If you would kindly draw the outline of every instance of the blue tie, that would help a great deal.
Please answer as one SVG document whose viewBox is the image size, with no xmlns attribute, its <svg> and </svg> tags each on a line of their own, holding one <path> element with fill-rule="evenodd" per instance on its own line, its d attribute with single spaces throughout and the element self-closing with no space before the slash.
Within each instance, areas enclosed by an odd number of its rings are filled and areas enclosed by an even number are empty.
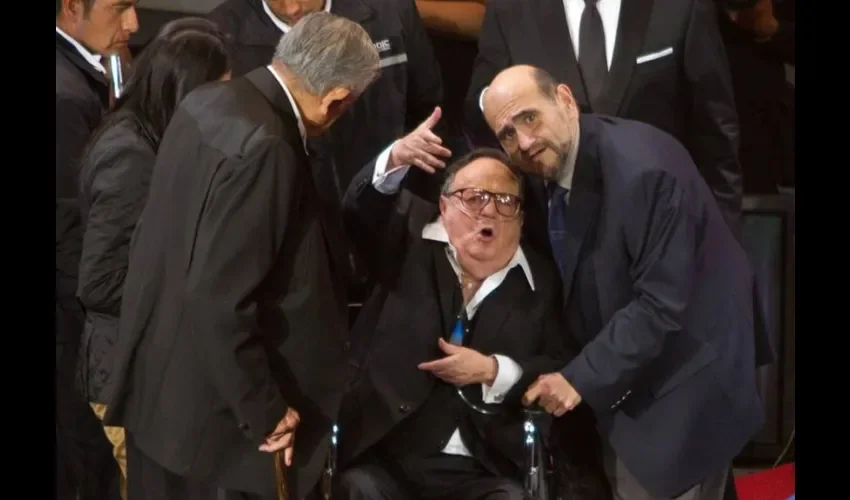
<svg viewBox="0 0 850 500">
<path fill-rule="evenodd" d="M 566 212 L 567 208 L 566 197 L 568 190 L 555 182 L 550 182 L 547 186 L 547 191 L 549 199 L 548 224 L 549 239 L 553 254 L 562 276 L 564 275 L 564 261 L 566 250 Z"/>
<path fill-rule="evenodd" d="M 462 346 L 464 343 L 465 337 L 468 332 L 468 321 L 465 307 L 463 307 L 453 327 L 449 342 L 453 344 Z"/>
</svg>

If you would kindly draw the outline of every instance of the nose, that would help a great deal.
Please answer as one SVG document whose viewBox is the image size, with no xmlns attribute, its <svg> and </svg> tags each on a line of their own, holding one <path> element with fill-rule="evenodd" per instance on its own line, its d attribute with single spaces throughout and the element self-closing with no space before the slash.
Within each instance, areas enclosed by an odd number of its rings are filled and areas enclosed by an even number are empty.
<svg viewBox="0 0 850 500">
<path fill-rule="evenodd" d="M 495 199 L 491 197 L 485 205 L 480 212 L 481 216 L 492 219 L 497 218 L 498 214 L 496 207 L 496 203 Z"/>
<path fill-rule="evenodd" d="M 534 138 L 530 135 L 522 131 L 517 130 L 517 143 L 520 150 L 524 152 L 528 152 L 535 142 Z"/>
<path fill-rule="evenodd" d="M 132 34 L 137 32 L 139 27 L 137 15 L 135 7 L 131 7 L 125 11 L 122 16 L 122 28 L 127 32 Z"/>
</svg>

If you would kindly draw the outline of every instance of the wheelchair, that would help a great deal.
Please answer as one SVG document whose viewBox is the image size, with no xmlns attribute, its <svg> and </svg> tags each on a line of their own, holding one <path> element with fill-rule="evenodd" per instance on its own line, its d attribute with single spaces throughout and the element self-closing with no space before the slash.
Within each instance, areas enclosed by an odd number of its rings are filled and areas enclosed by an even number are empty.
<svg viewBox="0 0 850 500">
<path fill-rule="evenodd" d="M 525 456 L 525 464 L 522 481 L 526 494 L 530 500 L 564 500 L 558 493 L 556 466 L 553 455 L 549 453 L 544 439 L 539 430 L 539 421 L 546 415 L 544 411 L 539 409 L 522 409 L 523 420 Z M 337 454 L 340 428 L 335 423 L 332 428 L 328 458 L 322 476 L 320 486 L 320 498 L 324 500 L 332 500 L 332 489 L 337 473 Z M 480 411 L 478 407 L 472 406 L 473 410 Z"/>
</svg>

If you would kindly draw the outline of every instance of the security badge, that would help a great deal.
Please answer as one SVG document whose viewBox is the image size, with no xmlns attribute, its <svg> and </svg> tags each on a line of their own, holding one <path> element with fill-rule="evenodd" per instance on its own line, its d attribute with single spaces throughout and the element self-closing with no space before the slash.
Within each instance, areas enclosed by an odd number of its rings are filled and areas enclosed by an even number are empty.
<svg viewBox="0 0 850 500">
<path fill-rule="evenodd" d="M 374 45 L 380 56 L 380 68 L 385 68 L 399 64 L 406 63 L 408 59 L 407 54 L 404 52 L 396 53 L 401 45 L 400 43 L 393 43 L 397 37 L 390 37 L 374 42 Z"/>
</svg>

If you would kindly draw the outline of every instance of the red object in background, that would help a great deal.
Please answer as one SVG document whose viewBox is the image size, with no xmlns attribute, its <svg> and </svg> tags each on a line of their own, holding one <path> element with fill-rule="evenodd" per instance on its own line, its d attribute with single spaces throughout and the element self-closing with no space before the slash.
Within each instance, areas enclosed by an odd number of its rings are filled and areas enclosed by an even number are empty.
<svg viewBox="0 0 850 500">
<path fill-rule="evenodd" d="M 795 464 L 791 463 L 774 468 L 737 477 L 735 482 L 738 500 L 785 500 L 795 494 Z"/>
</svg>

